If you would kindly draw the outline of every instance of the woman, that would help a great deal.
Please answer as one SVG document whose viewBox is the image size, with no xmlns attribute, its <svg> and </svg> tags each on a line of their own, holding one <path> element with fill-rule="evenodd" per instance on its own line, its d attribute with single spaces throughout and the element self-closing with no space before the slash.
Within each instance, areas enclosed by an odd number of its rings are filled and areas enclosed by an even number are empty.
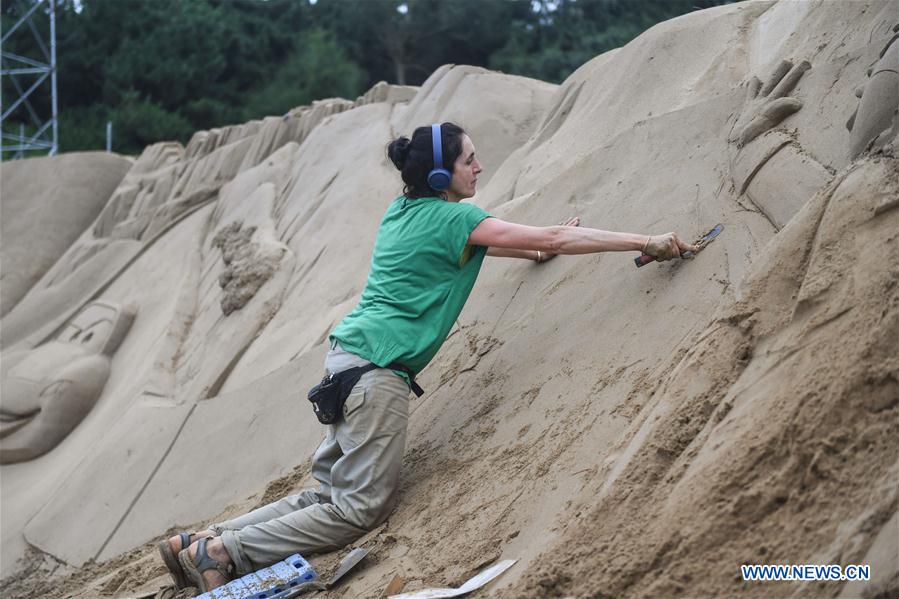
<svg viewBox="0 0 899 599">
<path fill-rule="evenodd" d="M 313 458 L 312 475 L 321 484 L 317 491 L 306 490 L 190 536 L 187 532 L 160 543 L 160 550 L 178 587 L 192 583 L 204 591 L 224 584 L 234 575 L 242 575 L 273 564 L 294 553 L 308 554 L 337 549 L 353 541 L 385 520 L 395 503 L 405 443 L 411 377 L 428 364 L 444 341 L 468 297 L 486 255 L 529 259 L 541 263 L 560 254 L 580 254 L 607 251 L 640 251 L 662 261 L 680 256 L 681 251 L 696 250 L 672 233 L 654 236 L 580 228 L 576 217 L 559 226 L 537 227 L 514 224 L 492 217 L 477 206 L 460 201 L 475 195 L 478 174 L 482 171 L 471 139 L 454 123 L 416 128 L 411 140 L 402 136 L 388 145 L 388 157 L 402 174 L 405 192 L 388 207 L 379 228 L 367 283 L 357 307 L 333 330 L 325 367 L 330 374 L 372 364 L 379 366 L 364 373 L 345 400 L 341 418 L 332 425 Z"/>
</svg>

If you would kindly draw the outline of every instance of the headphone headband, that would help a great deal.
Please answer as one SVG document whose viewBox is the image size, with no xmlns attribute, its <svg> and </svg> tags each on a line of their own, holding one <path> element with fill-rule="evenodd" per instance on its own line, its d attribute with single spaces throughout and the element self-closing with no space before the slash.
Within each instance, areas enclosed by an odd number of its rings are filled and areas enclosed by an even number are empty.
<svg viewBox="0 0 899 599">
<path fill-rule="evenodd" d="M 450 186 L 452 174 L 443 166 L 441 124 L 432 124 L 431 127 L 433 160 L 433 169 L 428 173 L 427 180 L 430 187 L 436 191 L 442 191 L 446 189 Z"/>
<path fill-rule="evenodd" d="M 441 128 L 440 124 L 432 124 L 431 128 L 432 130 L 432 141 L 434 169 L 443 169 L 442 152 L 442 143 Z"/>
</svg>

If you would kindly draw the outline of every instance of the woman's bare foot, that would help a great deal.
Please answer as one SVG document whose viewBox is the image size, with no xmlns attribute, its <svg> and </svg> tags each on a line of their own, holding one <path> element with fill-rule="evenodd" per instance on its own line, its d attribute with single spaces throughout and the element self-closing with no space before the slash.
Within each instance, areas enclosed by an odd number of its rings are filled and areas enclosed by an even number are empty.
<svg viewBox="0 0 899 599">
<path fill-rule="evenodd" d="M 208 540 L 206 544 L 206 549 L 208 556 L 219 563 L 224 566 L 229 566 L 233 562 L 225 549 L 221 538 L 217 537 L 213 537 Z M 215 589 L 228 583 L 231 580 L 215 568 L 211 568 L 201 572 L 207 591 Z M 199 541 L 194 541 L 188 549 L 188 555 L 191 560 L 195 562 L 199 545 Z"/>
<path fill-rule="evenodd" d="M 168 542 L 172 551 L 173 555 L 177 556 L 180 551 L 186 548 L 181 545 L 181 539 L 180 535 L 176 535 L 169 538 Z M 192 543 L 200 538 L 216 536 L 214 532 L 208 529 L 194 533 L 191 533 L 190 538 L 190 543 Z"/>
</svg>

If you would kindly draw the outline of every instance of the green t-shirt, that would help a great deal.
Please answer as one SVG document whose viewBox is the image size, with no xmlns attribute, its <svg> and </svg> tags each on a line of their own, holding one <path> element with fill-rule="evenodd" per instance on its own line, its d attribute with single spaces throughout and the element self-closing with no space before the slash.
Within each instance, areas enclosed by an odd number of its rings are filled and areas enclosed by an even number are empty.
<svg viewBox="0 0 899 599">
<path fill-rule="evenodd" d="M 487 247 L 467 245 L 470 232 L 490 214 L 473 204 L 449 202 L 437 197 L 410 199 L 401 196 L 391 203 L 381 222 L 373 252 L 369 276 L 359 304 L 331 333 L 330 338 L 339 342 L 343 349 L 381 366 L 397 361 L 417 373 L 427 365 L 440 348 L 461 311 L 472 289 L 487 251 Z"/>
</svg>

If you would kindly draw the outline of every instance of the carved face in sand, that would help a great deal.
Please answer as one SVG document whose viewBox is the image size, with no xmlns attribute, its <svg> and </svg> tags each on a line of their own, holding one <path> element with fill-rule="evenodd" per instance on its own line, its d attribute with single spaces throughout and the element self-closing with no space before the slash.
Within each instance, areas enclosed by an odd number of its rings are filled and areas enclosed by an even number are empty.
<svg viewBox="0 0 899 599">
<path fill-rule="evenodd" d="M 102 392 L 109 374 L 111 358 L 130 328 L 134 318 L 134 312 L 113 303 L 94 301 L 79 312 L 55 339 L 28 351 L 16 352 L 4 357 L 2 380 L 2 402 L 0 406 L 0 463 L 9 463 L 28 460 L 47 452 L 58 444 L 88 413 Z"/>
<path fill-rule="evenodd" d="M 120 335 L 117 339 L 113 337 L 116 321 L 120 319 L 121 311 L 118 307 L 100 302 L 93 302 L 77 315 L 57 337 L 57 341 L 77 346 L 93 353 L 112 355 L 122 340 Z"/>
</svg>

